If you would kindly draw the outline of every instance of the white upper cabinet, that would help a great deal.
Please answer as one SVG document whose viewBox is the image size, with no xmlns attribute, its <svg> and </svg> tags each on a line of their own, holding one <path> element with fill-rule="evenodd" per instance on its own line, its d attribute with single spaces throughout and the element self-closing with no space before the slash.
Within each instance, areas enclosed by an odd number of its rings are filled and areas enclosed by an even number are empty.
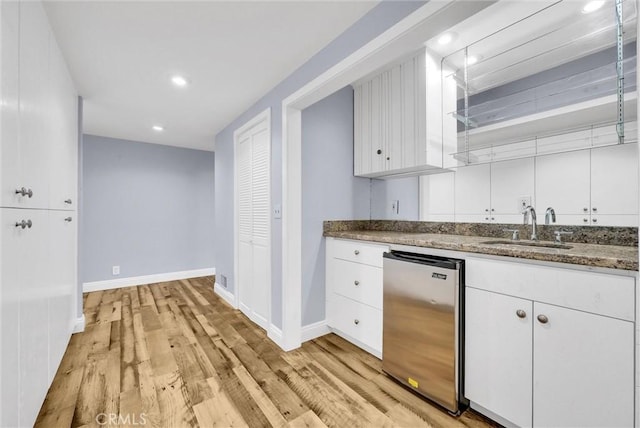
<svg viewBox="0 0 640 428">
<path fill-rule="evenodd" d="M 534 159 L 529 158 L 497 162 L 491 163 L 491 208 L 492 216 L 496 222 L 503 223 L 514 223 L 522 221 L 522 208 L 518 204 L 518 198 L 527 197 L 531 199 L 533 205 L 535 206 L 534 195 Z"/>
<path fill-rule="evenodd" d="M 20 101 L 19 162 L 21 174 L 18 183 L 18 189 L 24 187 L 31 196 L 18 196 L 17 206 L 37 208 L 48 208 L 49 176 L 49 159 L 52 135 L 48 118 L 48 111 L 50 95 L 49 76 L 49 25 L 42 4 L 38 2 L 20 2 L 20 27 L 19 50 L 20 78 L 19 93 Z"/>
<path fill-rule="evenodd" d="M 440 60 L 423 50 L 417 54 L 365 80 L 354 84 L 354 174 L 358 176 L 371 177 L 379 177 L 418 173 L 422 171 L 443 168 L 442 87 L 441 83 Z M 455 137 L 455 128 L 451 127 L 448 132 Z"/>
<path fill-rule="evenodd" d="M 0 202 L 0 206 L 9 206 L 17 204 L 19 200 L 14 191 L 21 186 L 20 173 L 20 155 L 19 134 L 20 124 L 19 120 L 20 102 L 19 95 L 20 91 L 19 58 L 20 4 L 16 2 L 0 2 L 1 13 L 0 38 L 1 47 L 0 52 L 1 56 L 0 91 L 1 102 L 0 107 Z"/>
<path fill-rule="evenodd" d="M 2 65 L 1 94 L 2 98 L 0 160 L 0 206 L 7 207 L 74 210 L 77 197 L 77 94 L 64 60 L 51 31 L 41 2 L 2 2 L 2 34 L 1 43 Z"/>
<path fill-rule="evenodd" d="M 608 224 L 610 216 L 630 216 L 637 217 L 638 211 L 638 144 L 624 144 L 593 149 L 591 153 L 591 208 L 592 222 L 597 220 L 597 224 Z"/>
<path fill-rule="evenodd" d="M 50 130 L 47 141 L 50 146 L 49 173 L 49 205 L 51 209 L 76 210 L 77 195 L 78 141 L 77 114 L 77 98 L 74 85 L 70 77 L 66 64 L 55 40 L 52 37 L 50 45 L 49 67 L 50 73 L 49 83 L 51 94 L 49 101 L 50 108 L 48 117 Z"/>
<path fill-rule="evenodd" d="M 578 151 L 537 157 L 536 162 L 536 184 L 537 206 L 539 212 L 543 212 L 548 207 L 553 207 L 557 215 L 558 224 L 574 224 L 576 218 L 581 221 L 583 217 L 588 219 L 582 223 L 588 224 L 590 200 L 590 151 Z"/>
<path fill-rule="evenodd" d="M 638 209 L 638 163 L 637 144 L 618 145 L 594 148 L 588 151 L 580 151 L 541 156 L 536 159 L 536 194 L 540 211 L 551 205 L 556 211 L 558 224 L 573 224 L 611 226 L 636 226 Z"/>
<path fill-rule="evenodd" d="M 474 222 L 490 221 L 491 217 L 491 168 L 491 164 L 481 164 L 458 169 L 455 174 L 455 203 L 456 217 L 457 221 Z"/>
</svg>

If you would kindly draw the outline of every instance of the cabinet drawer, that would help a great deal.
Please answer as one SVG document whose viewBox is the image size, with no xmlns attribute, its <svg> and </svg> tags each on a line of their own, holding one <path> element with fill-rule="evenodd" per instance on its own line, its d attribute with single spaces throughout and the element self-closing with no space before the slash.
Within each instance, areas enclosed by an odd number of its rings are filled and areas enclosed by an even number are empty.
<svg viewBox="0 0 640 428">
<path fill-rule="evenodd" d="M 383 282 L 383 274 L 382 269 L 377 267 L 336 259 L 334 263 L 335 272 L 333 274 L 333 288 L 334 292 L 357 301 L 374 307 L 378 309 L 382 309 L 383 292 L 382 286 Z"/>
<path fill-rule="evenodd" d="M 528 299 L 536 301 L 603 315 L 630 321 L 634 320 L 635 278 L 622 276 L 554 267 L 504 261 L 468 258 L 466 262 L 466 285 L 472 287 Z"/>
<path fill-rule="evenodd" d="M 356 340 L 378 352 L 382 352 L 382 311 L 334 293 L 331 297 L 329 325 Z"/>
<path fill-rule="evenodd" d="M 379 245 L 365 243 L 356 241 L 334 240 L 331 245 L 330 252 L 331 256 L 340 259 L 360 263 L 378 267 L 382 267 L 383 260 L 382 255 L 384 252 L 388 251 L 388 247 Z"/>
</svg>

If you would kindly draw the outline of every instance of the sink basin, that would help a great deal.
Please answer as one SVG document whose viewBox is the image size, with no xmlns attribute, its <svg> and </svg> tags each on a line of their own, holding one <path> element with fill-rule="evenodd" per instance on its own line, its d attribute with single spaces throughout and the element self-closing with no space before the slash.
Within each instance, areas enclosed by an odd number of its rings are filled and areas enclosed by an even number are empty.
<svg viewBox="0 0 640 428">
<path fill-rule="evenodd" d="M 540 247 L 544 248 L 567 249 L 571 249 L 572 246 L 550 242 L 526 241 L 502 240 L 498 241 L 487 241 L 481 242 L 481 244 L 490 245 L 512 245 L 521 246 Z"/>
</svg>

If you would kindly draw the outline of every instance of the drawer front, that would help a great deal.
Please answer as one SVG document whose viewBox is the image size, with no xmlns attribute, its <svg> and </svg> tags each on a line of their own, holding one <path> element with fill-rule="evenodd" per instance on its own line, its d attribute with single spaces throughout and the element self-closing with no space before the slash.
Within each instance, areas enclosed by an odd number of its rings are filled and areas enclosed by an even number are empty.
<svg viewBox="0 0 640 428">
<path fill-rule="evenodd" d="M 329 326 L 334 328 L 359 341 L 377 351 L 382 353 L 382 311 L 364 304 L 355 301 L 334 293 L 331 297 Z"/>
<path fill-rule="evenodd" d="M 388 251 L 388 247 L 379 245 L 365 243 L 357 241 L 333 240 L 331 247 L 331 256 L 339 259 L 375 266 L 381 268 L 383 263 L 383 253 Z"/>
<path fill-rule="evenodd" d="M 634 321 L 635 279 L 630 277 L 561 268 L 549 266 L 541 266 L 522 263 L 494 260 L 467 258 L 466 263 L 466 285 L 472 287 L 528 299 L 540 302 L 593 313 L 630 321 Z"/>
<path fill-rule="evenodd" d="M 333 275 L 333 291 L 358 302 L 363 303 L 381 310 L 383 297 L 383 273 L 382 269 L 377 267 L 336 259 L 333 264 L 335 271 Z"/>
</svg>

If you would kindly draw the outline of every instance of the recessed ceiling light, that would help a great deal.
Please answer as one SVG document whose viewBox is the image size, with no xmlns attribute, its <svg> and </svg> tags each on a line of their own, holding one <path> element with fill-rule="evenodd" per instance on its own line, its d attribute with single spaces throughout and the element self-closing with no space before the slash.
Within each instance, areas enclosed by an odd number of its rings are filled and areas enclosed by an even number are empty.
<svg viewBox="0 0 640 428">
<path fill-rule="evenodd" d="M 442 35 L 437 39 L 438 44 L 443 45 L 449 44 L 453 39 L 454 38 L 453 33 L 446 33 Z"/>
<path fill-rule="evenodd" d="M 164 127 L 159 125 L 155 125 L 151 128 L 155 131 L 159 132 L 164 131 Z"/>
<path fill-rule="evenodd" d="M 603 0 L 595 0 L 588 2 L 582 9 L 582 13 L 590 13 L 595 11 L 599 9 L 604 5 L 605 1 Z"/>
<path fill-rule="evenodd" d="M 476 64 L 479 60 L 480 59 L 479 57 L 474 55 L 471 55 L 467 57 L 467 65 L 471 65 Z"/>
<path fill-rule="evenodd" d="M 187 86 L 189 82 L 188 81 L 184 76 L 179 75 L 176 75 L 172 76 L 171 80 L 174 85 L 181 87 Z"/>
</svg>

